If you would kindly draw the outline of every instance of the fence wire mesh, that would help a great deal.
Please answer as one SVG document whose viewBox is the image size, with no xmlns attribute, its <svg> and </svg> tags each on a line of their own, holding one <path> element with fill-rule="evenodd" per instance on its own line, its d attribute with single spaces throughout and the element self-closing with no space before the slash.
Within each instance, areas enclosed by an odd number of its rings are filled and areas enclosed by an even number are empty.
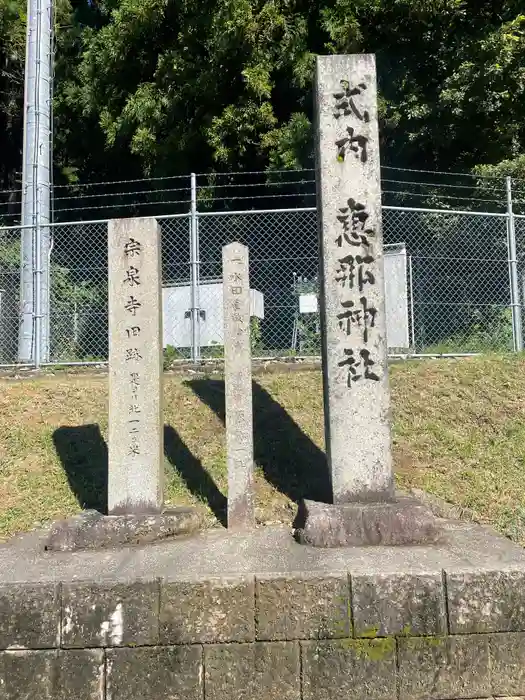
<svg viewBox="0 0 525 700">
<path fill-rule="evenodd" d="M 519 331 L 522 336 L 522 342 L 525 342 L 524 332 L 525 328 L 525 320 L 521 311 L 525 308 L 525 215 L 516 215 L 514 218 L 516 246 L 516 265 L 518 288 L 518 314 L 521 321 L 521 325 Z"/>
<path fill-rule="evenodd" d="M 197 214 L 193 227 L 191 214 L 159 219 L 162 232 L 162 269 L 165 363 L 183 359 L 222 357 L 224 345 L 222 307 L 222 246 L 238 240 L 249 247 L 252 300 L 251 341 L 254 358 L 320 355 L 320 328 L 318 302 L 318 272 L 319 258 L 316 211 L 312 208 Z M 512 350 L 515 346 L 512 306 L 520 315 L 525 293 L 525 217 L 515 216 L 517 270 L 519 298 L 512 301 L 509 280 L 508 216 L 502 215 L 383 207 L 386 276 L 387 330 L 391 354 L 456 354 Z M 47 358 L 52 364 L 102 362 L 108 358 L 107 257 L 107 221 L 56 224 L 51 227 L 50 279 L 51 299 L 49 319 L 50 341 Z M 0 228 L 0 364 L 18 363 L 18 335 L 20 320 L 20 228 Z"/>
<path fill-rule="evenodd" d="M 298 313 L 297 278 L 301 276 L 314 280 L 318 270 L 318 249 L 316 213 L 311 210 L 278 211 L 234 213 L 221 216 L 211 215 L 199 217 L 199 233 L 201 306 L 219 309 L 222 298 L 222 289 L 213 282 L 221 279 L 221 250 L 224 245 L 235 240 L 248 246 L 250 263 L 250 285 L 252 290 L 252 352 L 254 356 L 284 356 L 299 352 L 293 341 Z M 201 328 L 207 324 L 208 332 L 201 334 L 202 357 L 222 351 L 222 314 L 219 310 L 201 321 Z M 320 342 L 317 336 L 301 351 L 306 354 L 320 354 Z"/>
<path fill-rule="evenodd" d="M 0 228 L 0 363 L 16 362 L 18 354 L 18 335 L 20 323 L 20 256 L 21 228 Z"/>
<path fill-rule="evenodd" d="M 410 264 L 409 288 L 411 325 L 411 352 L 423 354 L 474 353 L 490 351 L 510 351 L 513 347 L 512 321 L 509 278 L 509 264 L 507 242 L 507 218 L 503 216 L 482 216 L 465 213 L 427 212 L 404 210 L 388 210 L 383 212 L 383 224 L 385 240 L 396 238 L 406 243 Z"/>
</svg>

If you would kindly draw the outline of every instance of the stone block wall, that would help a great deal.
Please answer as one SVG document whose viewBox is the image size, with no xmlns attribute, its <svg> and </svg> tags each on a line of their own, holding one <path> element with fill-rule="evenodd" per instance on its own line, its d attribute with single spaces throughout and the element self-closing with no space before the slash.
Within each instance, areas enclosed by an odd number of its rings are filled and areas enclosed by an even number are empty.
<svg viewBox="0 0 525 700">
<path fill-rule="evenodd" d="M 6 585 L 0 588 L 0 699 L 5 700 L 313 700 L 349 699 L 392 700 L 437 700 L 525 696 L 525 570 L 513 569 L 496 571 L 462 571 L 453 573 L 349 575 L 345 572 L 229 578 L 188 581 L 79 582 Z"/>
</svg>

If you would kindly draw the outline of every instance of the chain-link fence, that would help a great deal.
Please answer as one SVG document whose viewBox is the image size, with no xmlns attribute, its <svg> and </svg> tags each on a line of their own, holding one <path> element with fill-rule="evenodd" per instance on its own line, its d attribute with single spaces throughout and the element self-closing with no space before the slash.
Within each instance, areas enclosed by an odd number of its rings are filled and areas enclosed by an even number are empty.
<svg viewBox="0 0 525 700">
<path fill-rule="evenodd" d="M 494 213 L 441 211 L 386 206 L 383 210 L 387 328 L 390 352 L 394 355 L 458 354 L 521 349 L 521 309 L 525 299 L 525 217 Z M 253 357 L 317 356 L 320 352 L 317 215 L 313 207 L 291 209 L 193 213 L 158 217 L 162 232 L 164 344 L 167 365 L 177 360 L 223 357 L 223 338 L 221 250 L 224 245 L 235 240 L 249 246 L 252 299 L 251 337 Z M 42 356 L 50 364 L 105 362 L 108 355 L 107 270 L 107 221 L 56 224 L 51 226 L 50 277 L 51 300 L 49 317 L 43 315 L 42 322 L 49 325 L 49 344 Z M 0 365 L 19 363 L 20 290 L 20 228 L 0 228 Z"/>
<path fill-rule="evenodd" d="M 405 242 L 409 257 L 409 286 L 411 338 L 410 351 L 419 354 L 444 354 L 475 353 L 489 351 L 511 351 L 514 347 L 508 244 L 507 217 L 502 215 L 397 210 L 384 211 L 385 239 L 397 238 Z"/>
<path fill-rule="evenodd" d="M 513 219 L 514 229 L 515 253 L 515 268 L 516 272 L 515 276 L 516 280 L 517 291 L 511 295 L 516 298 L 516 308 L 515 315 L 517 319 L 517 325 L 516 334 L 522 343 L 519 349 L 522 349 L 524 342 L 525 319 L 523 319 L 523 309 L 525 309 L 525 215 L 514 215 Z"/>
</svg>

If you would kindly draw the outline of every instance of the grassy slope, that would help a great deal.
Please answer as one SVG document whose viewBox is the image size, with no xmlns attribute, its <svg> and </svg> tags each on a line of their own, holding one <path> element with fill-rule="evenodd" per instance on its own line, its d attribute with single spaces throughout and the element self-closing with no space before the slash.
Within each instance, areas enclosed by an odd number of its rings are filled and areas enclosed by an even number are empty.
<svg viewBox="0 0 525 700">
<path fill-rule="evenodd" d="M 523 484 L 525 461 L 525 358 L 486 357 L 398 364 L 392 368 L 395 467 L 399 486 L 418 486 L 474 511 L 477 517 L 525 544 L 525 491 Z M 0 537 L 79 511 L 79 501 L 86 506 L 100 506 L 106 459 L 104 439 L 107 430 L 106 379 L 83 376 L 0 383 Z M 255 445 L 258 518 L 262 522 L 291 522 L 296 512 L 294 501 L 303 496 L 321 497 L 326 484 L 322 450 L 323 443 L 321 378 L 319 373 L 295 372 L 259 377 L 255 395 Z M 172 503 L 199 503 L 207 515 L 211 526 L 224 516 L 226 484 L 222 388 L 221 383 L 168 378 L 165 385 L 167 499 Z"/>
</svg>

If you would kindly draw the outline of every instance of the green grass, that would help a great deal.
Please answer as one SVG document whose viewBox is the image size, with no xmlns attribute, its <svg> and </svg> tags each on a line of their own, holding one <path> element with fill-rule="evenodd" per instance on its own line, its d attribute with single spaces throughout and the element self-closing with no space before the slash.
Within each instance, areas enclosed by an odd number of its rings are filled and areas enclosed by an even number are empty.
<svg viewBox="0 0 525 700">
<path fill-rule="evenodd" d="M 421 488 L 472 511 L 478 521 L 489 523 L 515 540 L 525 544 L 525 400 L 525 359 L 521 356 L 490 356 L 452 360 L 431 360 L 395 364 L 391 372 L 394 425 L 394 460 L 398 486 Z M 107 415 L 106 377 L 84 375 L 1 382 L 0 402 L 0 537 L 5 537 L 77 512 L 82 507 L 102 507 L 105 495 Z M 301 497 L 324 497 L 327 487 L 323 448 L 321 375 L 317 372 L 297 371 L 258 376 L 254 390 L 257 518 L 260 523 L 291 523 L 296 513 L 296 503 Z M 224 521 L 227 477 L 225 465 L 223 383 L 216 380 L 192 380 L 171 376 L 165 379 L 166 500 L 172 504 L 196 504 L 206 516 L 209 527 Z"/>
</svg>

